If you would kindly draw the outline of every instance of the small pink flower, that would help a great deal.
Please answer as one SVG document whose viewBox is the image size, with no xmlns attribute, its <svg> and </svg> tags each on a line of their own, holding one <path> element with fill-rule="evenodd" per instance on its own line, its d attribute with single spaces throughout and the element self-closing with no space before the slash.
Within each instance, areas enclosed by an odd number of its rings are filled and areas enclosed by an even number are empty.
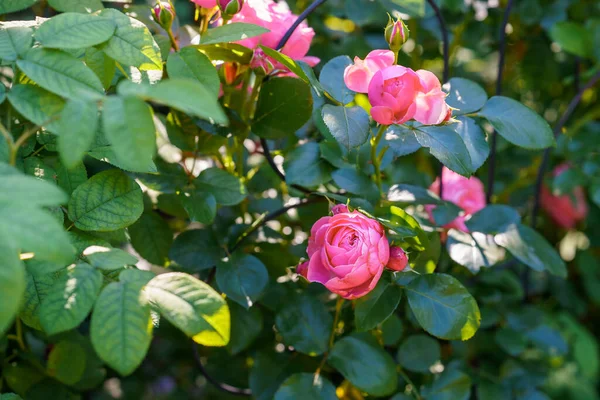
<svg viewBox="0 0 600 400">
<path fill-rule="evenodd" d="M 375 73 L 382 69 L 393 65 L 395 57 L 393 52 L 389 50 L 372 50 L 366 57 L 364 61 L 355 56 L 354 63 L 355 64 L 347 66 L 344 72 L 344 80 L 346 85 L 350 90 L 361 93 L 367 93 L 369 89 L 369 84 Z"/>
<path fill-rule="evenodd" d="M 446 95 L 441 89 L 441 85 L 438 79 L 432 72 L 425 70 L 419 70 L 415 72 L 419 76 L 422 90 L 416 97 L 417 108 L 414 119 L 423 124 L 428 125 L 438 125 L 451 117 L 451 110 L 445 101 Z"/>
<path fill-rule="evenodd" d="M 447 229 L 453 228 L 465 232 L 469 232 L 464 222 L 466 217 L 471 215 L 484 208 L 486 204 L 484 187 L 482 182 L 477 177 L 466 178 L 444 167 L 442 172 L 443 188 L 443 192 L 442 199 L 453 203 L 458 206 L 464 211 L 464 215 L 458 217 L 443 227 Z M 429 188 L 432 192 L 439 194 L 439 176 Z M 424 208 L 429 214 L 431 220 L 434 221 L 432 213 L 435 206 L 429 205 Z"/>
<path fill-rule="evenodd" d="M 546 186 L 542 186 L 540 201 L 542 207 L 551 218 L 560 226 L 566 229 L 573 229 L 579 221 L 583 220 L 587 217 L 588 209 L 587 202 L 583 188 L 579 186 L 575 187 L 571 193 L 560 195 L 554 195 Z M 568 164 L 564 163 L 556 167 L 553 172 L 553 176 L 557 176 L 566 171 L 570 168 Z"/>
<path fill-rule="evenodd" d="M 415 100 L 421 88 L 420 78 L 412 69 L 397 65 L 394 65 L 378 71 L 374 75 L 369 84 L 368 97 L 372 106 L 371 111 L 371 115 L 375 121 L 383 125 L 401 124 L 413 118 L 417 110 L 417 106 Z"/>
<path fill-rule="evenodd" d="M 190 0 L 194 3 L 201 7 L 206 8 L 213 8 L 217 6 L 217 0 Z"/>
<path fill-rule="evenodd" d="M 334 216 L 335 215 L 342 213 L 346 213 L 349 212 L 348 208 L 346 205 L 342 204 L 338 204 L 334 206 L 333 206 L 331 210 Z"/>
<path fill-rule="evenodd" d="M 375 220 L 369 218 L 356 211 L 351 213 L 340 213 L 330 217 L 323 217 L 316 222 L 311 229 L 307 251 L 309 258 L 306 276 L 309 281 L 322 283 L 327 289 L 347 299 L 356 299 L 368 293 L 376 286 L 389 259 L 389 246 L 383 227 Z"/>
<path fill-rule="evenodd" d="M 397 246 L 390 246 L 390 257 L 388 263 L 386 267 L 394 271 L 402 271 L 410 269 L 408 265 L 408 258 L 406 253 L 401 247 Z"/>
</svg>

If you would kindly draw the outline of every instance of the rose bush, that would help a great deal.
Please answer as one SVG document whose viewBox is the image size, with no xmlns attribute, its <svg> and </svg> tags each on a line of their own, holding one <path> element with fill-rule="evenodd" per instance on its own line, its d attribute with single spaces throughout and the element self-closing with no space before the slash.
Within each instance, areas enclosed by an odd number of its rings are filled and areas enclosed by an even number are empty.
<svg viewBox="0 0 600 400">
<path fill-rule="evenodd" d="M 254 398 L 259 400 L 318 399 L 467 400 L 524 399 L 598 400 L 598 268 L 600 184 L 597 144 L 598 10 L 594 1 L 457 2 L 368 0 L 293 1 L 258 0 L 133 2 L 2 0 L 0 8 L 0 400 L 65 398 L 106 399 Z"/>
</svg>

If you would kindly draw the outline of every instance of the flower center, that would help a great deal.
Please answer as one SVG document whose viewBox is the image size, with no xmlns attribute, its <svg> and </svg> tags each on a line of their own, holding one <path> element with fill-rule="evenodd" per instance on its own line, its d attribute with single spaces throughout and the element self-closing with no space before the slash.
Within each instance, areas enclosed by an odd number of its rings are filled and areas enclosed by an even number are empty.
<svg viewBox="0 0 600 400">
<path fill-rule="evenodd" d="M 400 77 L 396 77 L 396 78 L 389 79 L 384 82 L 384 92 L 386 92 L 390 94 L 395 97 L 397 96 L 404 87 L 404 82 Z"/>
</svg>

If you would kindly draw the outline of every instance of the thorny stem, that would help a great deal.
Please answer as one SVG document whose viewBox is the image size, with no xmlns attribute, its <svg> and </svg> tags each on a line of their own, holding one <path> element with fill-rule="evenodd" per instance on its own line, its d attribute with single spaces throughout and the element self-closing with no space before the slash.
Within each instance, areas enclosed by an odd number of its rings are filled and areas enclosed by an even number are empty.
<svg viewBox="0 0 600 400">
<path fill-rule="evenodd" d="M 376 182 L 379 192 L 379 196 L 382 197 L 382 190 L 381 167 L 381 163 L 382 157 L 378 157 L 377 152 L 377 148 L 382 138 L 384 133 L 388 126 L 386 125 L 381 125 L 376 136 L 371 139 L 371 158 L 375 171 L 375 178 Z M 384 149 L 382 152 L 383 155 L 387 149 Z"/>
<path fill-rule="evenodd" d="M 334 344 L 336 332 L 342 307 L 344 302 L 344 298 L 338 296 L 336 303 L 335 313 L 334 320 L 333 324 L 328 343 L 328 350 L 324 355 L 316 371 L 315 370 L 314 378 L 316 382 L 324 365 Z"/>
</svg>

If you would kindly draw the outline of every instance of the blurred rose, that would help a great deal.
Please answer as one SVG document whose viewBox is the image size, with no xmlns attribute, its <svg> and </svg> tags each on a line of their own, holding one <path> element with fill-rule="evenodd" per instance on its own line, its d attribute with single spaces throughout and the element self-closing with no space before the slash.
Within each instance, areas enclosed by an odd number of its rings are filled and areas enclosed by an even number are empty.
<svg viewBox="0 0 600 400">
<path fill-rule="evenodd" d="M 273 0 L 247 0 L 239 13 L 238 13 L 231 19 L 231 23 L 241 22 L 255 24 L 271 30 L 261 35 L 241 40 L 237 42 L 242 45 L 255 50 L 260 45 L 275 49 L 287 30 L 294 23 L 298 16 L 292 13 L 285 1 L 274 2 Z M 303 61 L 314 67 L 319 61 L 318 58 L 307 56 L 312 40 L 315 34 L 304 20 L 294 31 L 290 38 L 281 50 L 282 53 L 295 60 Z M 276 69 L 286 69 L 284 66 L 272 60 Z"/>
<path fill-rule="evenodd" d="M 542 186 L 540 201 L 542 207 L 550 217 L 554 220 L 556 224 L 566 229 L 573 229 L 579 221 L 583 220 L 587 217 L 588 209 L 585 194 L 582 187 L 576 186 L 571 193 L 560 195 L 554 195 L 546 186 Z M 566 171 L 570 168 L 568 164 L 561 164 L 554 169 L 553 174 L 555 177 Z"/>
<path fill-rule="evenodd" d="M 306 271 L 306 277 L 309 281 L 321 283 L 328 289 L 346 299 L 354 299 L 369 293 L 376 285 L 389 259 L 389 245 L 383 227 L 376 221 L 356 211 L 351 213 L 345 212 L 337 214 L 331 217 L 322 217 L 313 225 L 309 239 L 307 252 L 309 257 L 308 265 L 300 265 L 299 272 L 301 275 L 304 267 Z"/>
<path fill-rule="evenodd" d="M 213 8 L 217 6 L 217 0 L 190 0 L 194 3 L 202 7 L 207 8 Z"/>
<path fill-rule="evenodd" d="M 413 118 L 417 110 L 417 106 L 415 100 L 421 88 L 419 76 L 412 69 L 397 65 L 382 69 L 375 73 L 369 84 L 368 97 L 372 106 L 371 111 L 371 115 L 375 121 L 383 125 L 401 124 Z"/>
<path fill-rule="evenodd" d="M 392 66 L 394 63 L 394 53 L 389 50 L 372 50 L 367 56 L 364 61 L 355 56 L 354 64 L 348 66 L 344 72 L 344 80 L 346 85 L 350 90 L 361 93 L 368 93 L 369 84 L 375 73 L 384 68 Z"/>
<path fill-rule="evenodd" d="M 401 247 L 397 246 L 390 246 L 390 255 L 388 263 L 386 267 L 394 271 L 401 271 L 411 269 L 408 266 L 408 258 L 406 253 Z"/>
<path fill-rule="evenodd" d="M 421 92 L 417 95 L 416 100 L 417 107 L 414 119 L 423 124 L 428 125 L 436 125 L 441 123 L 446 120 L 450 119 L 451 115 L 451 110 L 445 101 L 446 95 L 441 89 L 441 85 L 438 79 L 432 72 L 425 70 L 419 70 L 415 72 L 419 76 L 421 85 Z"/>
<path fill-rule="evenodd" d="M 466 178 L 444 167 L 442 172 L 443 188 L 443 192 L 442 199 L 453 203 L 458 206 L 464 211 L 464 215 L 458 217 L 443 227 L 448 229 L 453 228 L 465 232 L 469 232 L 464 222 L 466 217 L 484 208 L 486 204 L 484 187 L 481 181 L 477 177 Z M 429 188 L 434 193 L 439 194 L 439 176 Z M 434 221 L 432 213 L 435 206 L 429 205 L 425 207 L 432 221 Z"/>
</svg>

